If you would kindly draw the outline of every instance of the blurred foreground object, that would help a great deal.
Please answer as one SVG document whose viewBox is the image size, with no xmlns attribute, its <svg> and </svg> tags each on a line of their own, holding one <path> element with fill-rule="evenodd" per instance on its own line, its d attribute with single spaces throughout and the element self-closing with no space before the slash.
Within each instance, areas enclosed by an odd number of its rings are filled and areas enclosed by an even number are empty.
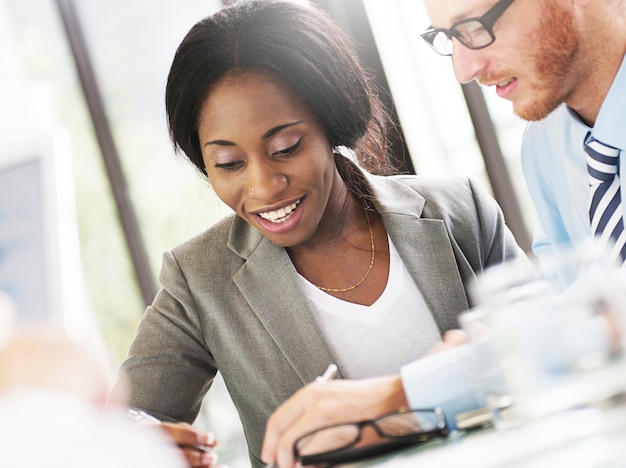
<svg viewBox="0 0 626 468">
<path fill-rule="evenodd" d="M 4 342 L 10 338 L 14 332 L 15 328 L 15 305 L 11 298 L 0 289 L 0 346 L 2 346 Z"/>
<path fill-rule="evenodd" d="M 43 331 L 26 332 L 22 330 L 0 345 L 0 437 L 3 447 L 0 451 L 0 467 L 29 467 L 40 466 L 65 468 L 72 467 L 151 467 L 182 468 L 186 466 L 175 447 L 160 429 L 135 425 L 126 418 L 124 404 L 105 406 L 111 381 L 106 362 L 91 346 L 72 341 L 59 334 Z"/>
<path fill-rule="evenodd" d="M 626 360 L 625 355 L 626 333 L 626 285 L 624 273 L 609 261 L 604 249 L 595 242 L 540 257 L 532 264 L 517 262 L 504 263 L 486 271 L 472 289 L 478 307 L 459 318 L 474 345 L 477 370 L 484 384 L 488 404 L 494 413 L 496 426 L 504 427 L 573 408 L 606 404 L 626 391 Z"/>
</svg>

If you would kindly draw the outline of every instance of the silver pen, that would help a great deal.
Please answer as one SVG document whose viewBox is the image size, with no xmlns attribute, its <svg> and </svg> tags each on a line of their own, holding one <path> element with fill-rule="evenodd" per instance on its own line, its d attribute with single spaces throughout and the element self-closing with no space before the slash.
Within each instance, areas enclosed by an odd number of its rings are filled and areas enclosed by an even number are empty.
<svg viewBox="0 0 626 468">
<path fill-rule="evenodd" d="M 330 364 L 329 364 L 325 372 L 321 375 L 317 377 L 316 377 L 315 381 L 318 382 L 327 382 L 333 379 L 337 373 L 338 371 L 338 367 L 336 364 L 332 363 Z"/>
<path fill-rule="evenodd" d="M 325 383 L 333 379 L 336 375 L 338 371 L 338 367 L 335 363 L 330 363 L 325 371 L 321 376 L 316 377 L 315 382 Z M 270 463 L 266 464 L 265 468 L 279 468 L 275 461 Z"/>
<path fill-rule="evenodd" d="M 128 408 L 127 413 L 128 417 L 137 423 L 142 424 L 161 424 L 162 421 L 155 417 L 142 410 L 134 408 Z M 193 444 L 191 445 L 186 445 L 185 447 L 193 448 L 199 451 L 204 452 L 210 453 L 213 451 L 211 447 L 200 445 Z"/>
<path fill-rule="evenodd" d="M 127 413 L 128 417 L 137 423 L 144 424 L 160 424 L 161 422 L 159 419 L 153 416 L 142 410 L 134 408 L 128 408 Z"/>
</svg>

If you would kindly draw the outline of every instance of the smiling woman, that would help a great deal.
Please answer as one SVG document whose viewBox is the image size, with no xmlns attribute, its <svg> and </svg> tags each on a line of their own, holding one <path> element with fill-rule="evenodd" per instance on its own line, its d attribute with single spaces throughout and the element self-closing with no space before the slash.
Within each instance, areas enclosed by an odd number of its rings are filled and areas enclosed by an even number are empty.
<svg viewBox="0 0 626 468">
<path fill-rule="evenodd" d="M 163 420 L 194 422 L 202 400 L 219 370 L 242 419 L 253 466 L 264 466 L 260 454 L 266 420 L 281 403 L 333 362 L 338 362 L 342 378 L 376 377 L 399 373 L 400 367 L 422 357 L 441 340 L 441 333 L 456 327 L 456 315 L 469 306 L 464 284 L 487 266 L 520 254 L 495 202 L 469 180 L 391 176 L 386 154 L 387 119 L 372 83 L 359 64 L 347 38 L 327 15 L 316 9 L 272 0 L 244 2 L 198 22 L 181 42 L 170 70 L 166 92 L 168 122 L 174 146 L 185 154 L 223 202 L 235 212 L 211 228 L 164 254 L 160 279 L 163 287 L 147 310 L 123 368 L 129 384 L 131 404 Z M 380 404 L 372 417 L 407 404 L 403 393 Z"/>
<path fill-rule="evenodd" d="M 293 248 L 302 243 L 318 243 L 317 237 L 326 232 L 334 233 L 340 220 L 338 213 L 327 213 L 326 219 L 333 224 L 327 227 L 319 224 L 329 199 L 345 198 L 345 187 L 335 168 L 333 153 L 323 129 L 307 106 L 290 93 L 284 91 L 289 89 L 271 76 L 247 73 L 240 75 L 236 73 L 222 79 L 205 102 L 199 120 L 199 135 L 205 168 L 210 182 L 216 193 L 235 213 L 262 232 L 275 244 Z"/>
</svg>

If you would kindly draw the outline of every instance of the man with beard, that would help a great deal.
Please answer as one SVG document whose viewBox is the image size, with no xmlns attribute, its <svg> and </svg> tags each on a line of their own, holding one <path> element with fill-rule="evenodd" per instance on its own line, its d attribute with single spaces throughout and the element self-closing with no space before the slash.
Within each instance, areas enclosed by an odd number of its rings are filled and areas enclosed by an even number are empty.
<svg viewBox="0 0 626 468">
<path fill-rule="evenodd" d="M 611 253 L 621 263 L 626 254 L 619 176 L 601 185 L 607 163 L 620 158 L 618 153 L 626 148 L 626 0 L 423 0 L 433 25 L 422 36 L 440 55 L 451 56 L 457 80 L 464 83 L 474 80 L 485 86 L 495 86 L 497 95 L 512 102 L 515 113 L 530 123 L 524 135 L 522 157 L 525 176 L 539 216 L 533 243 L 534 252 L 541 253 L 559 245 L 574 245 L 602 232 L 607 244 L 614 244 Z M 268 422 L 263 449 L 263 460 L 279 461 L 278 466 L 290 466 L 293 462 L 292 443 L 306 432 L 341 421 L 362 419 L 375 408 L 380 412 L 397 410 L 394 404 L 404 399 L 411 407 L 420 403 L 409 395 L 418 387 L 427 387 L 407 377 L 414 375 L 434 374 L 436 369 L 454 369 L 462 361 L 453 359 L 451 353 L 443 353 L 403 369 L 402 385 L 390 385 L 381 379 L 314 383 L 302 389 L 276 411 Z M 587 153 L 592 153 L 600 162 L 592 162 L 588 170 Z M 447 343 L 451 346 L 464 342 L 458 335 Z M 455 411 L 466 411 L 473 408 L 458 406 Z M 594 208 L 595 216 L 590 215 L 590 204 Z M 473 399 L 466 398 L 464 404 L 469 405 Z M 613 172 L 625 172 L 614 166 Z M 427 363 L 438 360 L 427 369 Z"/>
<path fill-rule="evenodd" d="M 626 235 L 623 228 L 619 174 L 626 163 L 619 161 L 619 152 L 626 150 L 626 65 L 623 60 L 626 49 L 626 3 L 622 0 L 540 0 L 535 2 L 507 0 L 494 1 L 424 0 L 432 25 L 422 36 L 439 54 L 451 56 L 457 80 L 464 83 L 474 80 L 485 86 L 494 86 L 499 97 L 512 101 L 514 113 L 531 122 L 525 132 L 522 149 L 522 161 L 527 184 L 539 216 L 532 249 L 538 254 L 556 245 L 576 245 L 593 234 L 613 245 L 611 255 L 621 263 L 626 256 Z M 588 160 L 587 153 L 593 153 L 593 160 Z M 617 178 L 606 175 L 617 172 Z"/>
</svg>

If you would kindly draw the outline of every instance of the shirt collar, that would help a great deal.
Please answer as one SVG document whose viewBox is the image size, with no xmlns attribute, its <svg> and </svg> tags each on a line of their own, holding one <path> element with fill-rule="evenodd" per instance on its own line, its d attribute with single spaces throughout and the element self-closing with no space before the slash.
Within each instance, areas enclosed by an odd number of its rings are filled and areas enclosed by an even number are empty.
<svg viewBox="0 0 626 468">
<path fill-rule="evenodd" d="M 603 143 L 622 150 L 626 150 L 626 58 L 625 56 L 606 97 L 603 102 L 594 127 L 592 131 L 594 137 Z"/>
</svg>

